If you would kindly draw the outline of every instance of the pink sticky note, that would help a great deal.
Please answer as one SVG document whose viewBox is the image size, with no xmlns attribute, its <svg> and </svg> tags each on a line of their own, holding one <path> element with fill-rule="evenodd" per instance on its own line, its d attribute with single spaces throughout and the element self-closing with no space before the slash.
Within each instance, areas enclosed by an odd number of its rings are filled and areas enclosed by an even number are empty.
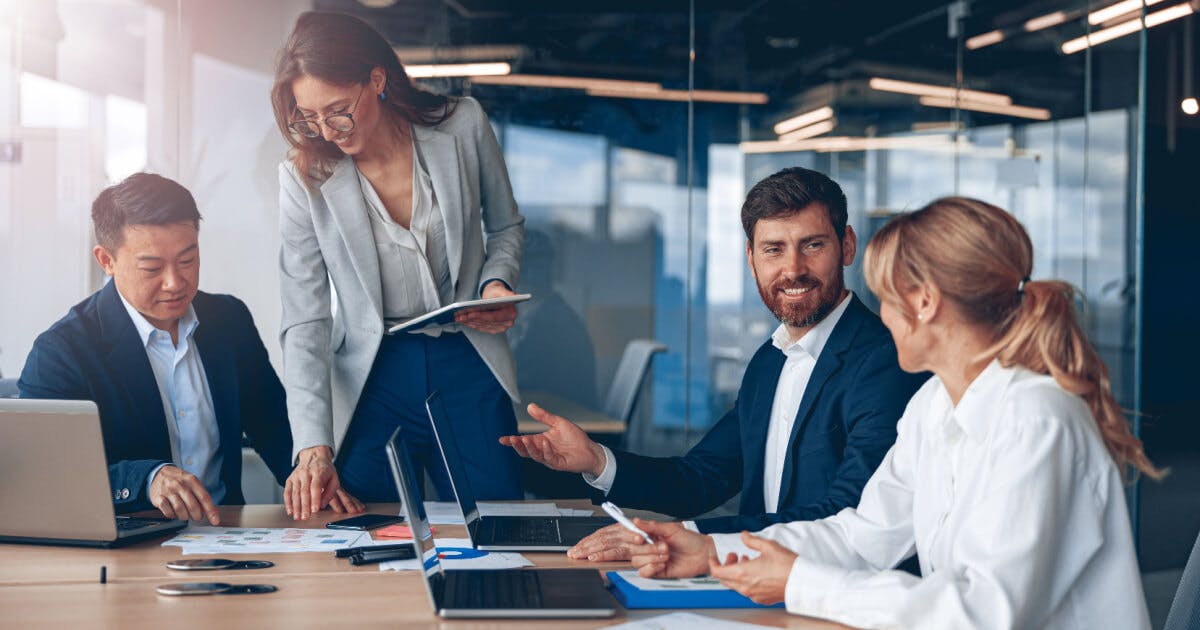
<svg viewBox="0 0 1200 630">
<path fill-rule="evenodd" d="M 393 538 L 412 539 L 413 535 L 410 526 L 402 524 L 394 524 L 376 530 L 376 538 Z M 431 532 L 437 531 L 432 527 L 430 527 Z"/>
</svg>

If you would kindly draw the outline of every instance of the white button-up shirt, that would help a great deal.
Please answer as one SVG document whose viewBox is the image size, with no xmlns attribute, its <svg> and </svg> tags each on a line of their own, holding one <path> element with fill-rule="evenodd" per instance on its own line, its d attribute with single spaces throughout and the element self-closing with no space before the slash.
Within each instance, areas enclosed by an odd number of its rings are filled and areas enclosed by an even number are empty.
<svg viewBox="0 0 1200 630">
<path fill-rule="evenodd" d="M 772 333 L 772 344 L 784 353 L 786 359 L 778 379 L 770 417 L 764 455 L 764 504 L 768 514 L 777 511 L 787 450 L 799 407 L 818 358 L 836 326 L 852 299 L 853 293 L 849 292 L 831 312 L 796 341 L 792 341 L 786 326 L 782 324 Z M 594 476 L 584 473 L 585 481 L 605 493 L 610 491 L 616 475 L 616 460 L 608 446 L 602 446 L 606 460 L 602 475 Z M 689 529 L 695 529 L 694 522 L 688 521 Z"/>
<path fill-rule="evenodd" d="M 226 492 L 221 476 L 223 458 L 220 452 L 220 435 L 211 394 L 199 351 L 194 342 L 194 332 L 200 323 L 191 304 L 178 323 L 178 343 L 173 343 L 169 332 L 157 329 L 121 296 L 122 301 L 144 345 L 162 401 L 174 464 L 197 477 L 209 492 L 214 503 L 219 504 Z M 162 466 L 158 466 L 147 478 L 147 493 L 155 476 Z"/>
<path fill-rule="evenodd" d="M 778 524 L 759 532 L 799 554 L 787 580 L 785 601 L 789 612 L 825 618 L 862 628 L 1149 628 L 1149 620 L 1135 556 L 1121 476 L 1107 451 L 1090 411 L 1081 398 L 1062 389 L 1052 378 L 1021 368 L 1004 368 L 995 360 L 976 378 L 955 407 L 939 378 L 932 378 L 914 395 L 898 425 L 898 439 L 866 486 L 859 505 L 819 521 Z M 755 556 L 735 535 L 712 535 L 720 558 L 731 552 Z M 919 553 L 923 578 L 891 569 L 915 550 Z"/>
</svg>

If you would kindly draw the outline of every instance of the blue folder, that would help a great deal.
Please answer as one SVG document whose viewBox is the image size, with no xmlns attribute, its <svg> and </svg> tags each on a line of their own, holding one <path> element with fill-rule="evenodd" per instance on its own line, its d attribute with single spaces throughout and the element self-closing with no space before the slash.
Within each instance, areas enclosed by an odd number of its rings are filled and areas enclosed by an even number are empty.
<svg viewBox="0 0 1200 630">
<path fill-rule="evenodd" d="M 712 590 L 690 590 L 646 591 L 638 588 L 620 576 L 618 572 L 611 571 L 606 574 L 610 582 L 612 593 L 626 609 L 700 608 L 783 608 L 784 602 L 769 606 L 758 605 L 748 598 L 730 589 Z"/>
</svg>

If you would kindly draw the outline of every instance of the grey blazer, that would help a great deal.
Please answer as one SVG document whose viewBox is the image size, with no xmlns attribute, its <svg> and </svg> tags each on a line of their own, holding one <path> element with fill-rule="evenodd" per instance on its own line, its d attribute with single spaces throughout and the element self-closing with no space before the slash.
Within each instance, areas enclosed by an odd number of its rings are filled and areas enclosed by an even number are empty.
<svg viewBox="0 0 1200 630">
<path fill-rule="evenodd" d="M 345 156 L 317 190 L 306 187 L 290 160 L 279 166 L 282 245 L 279 258 L 282 302 L 281 332 L 284 366 L 283 379 L 293 437 L 293 460 L 301 449 L 323 444 L 339 449 L 381 342 L 383 331 L 381 276 L 372 228 L 352 159 Z M 427 167 L 445 224 L 447 252 L 456 301 L 480 297 L 481 281 L 498 279 L 516 287 L 524 239 L 524 219 L 518 212 L 500 147 L 478 101 L 464 97 L 451 117 L 435 127 L 413 126 L 416 142 Z M 512 399 L 518 400 L 514 362 L 504 334 L 491 335 L 468 328 L 464 333 Z"/>
</svg>

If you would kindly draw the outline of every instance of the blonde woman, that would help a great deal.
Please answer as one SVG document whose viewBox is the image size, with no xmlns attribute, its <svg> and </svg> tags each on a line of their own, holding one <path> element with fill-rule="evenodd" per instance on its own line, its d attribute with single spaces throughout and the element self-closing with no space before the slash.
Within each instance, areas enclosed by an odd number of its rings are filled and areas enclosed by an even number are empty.
<svg viewBox="0 0 1200 630">
<path fill-rule="evenodd" d="M 633 561 L 646 576 L 683 576 L 708 572 L 760 603 L 785 601 L 789 611 L 868 628 L 1149 628 L 1124 495 L 1124 472 L 1132 468 L 1158 477 L 1111 395 L 1107 370 L 1076 321 L 1073 288 L 1059 281 L 1031 281 L 1032 247 L 1024 228 L 1006 211 L 978 200 L 943 198 L 885 225 L 867 247 L 864 268 L 869 286 L 881 299 L 881 317 L 895 340 L 902 369 L 935 373 L 910 402 L 898 425 L 898 440 L 866 486 L 859 505 L 819 521 L 780 524 L 753 534 L 700 536 L 672 524 L 642 523 L 659 543 L 643 546 Z M 922 578 L 893 568 L 916 551 L 921 561 Z"/>
</svg>

